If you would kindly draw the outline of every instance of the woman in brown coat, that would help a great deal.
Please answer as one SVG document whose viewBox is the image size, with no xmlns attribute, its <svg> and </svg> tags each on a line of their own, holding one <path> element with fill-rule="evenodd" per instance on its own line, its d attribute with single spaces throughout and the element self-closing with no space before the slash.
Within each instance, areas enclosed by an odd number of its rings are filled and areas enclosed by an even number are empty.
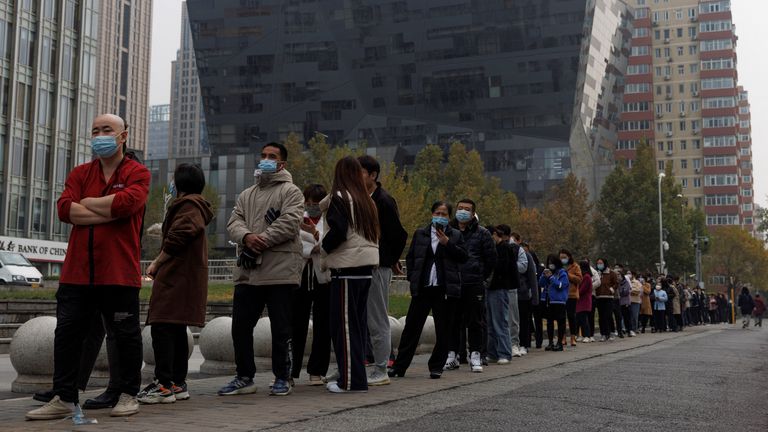
<svg viewBox="0 0 768 432">
<path fill-rule="evenodd" d="M 578 335 L 578 329 L 576 319 L 576 305 L 579 298 L 579 288 L 583 276 L 579 264 L 574 261 L 573 256 L 567 249 L 562 249 L 559 253 L 559 257 L 568 274 L 569 286 L 568 297 L 566 307 L 571 346 L 576 346 L 576 338 Z M 566 345 L 565 340 L 561 344 Z"/>
<path fill-rule="evenodd" d="M 649 273 L 645 277 L 642 287 L 643 289 L 641 297 L 640 322 L 641 326 L 641 333 L 645 333 L 645 329 L 651 318 L 653 314 L 651 303 L 650 296 L 652 290 L 649 281 L 652 281 L 652 277 Z"/>
<path fill-rule="evenodd" d="M 186 381 L 188 354 L 187 325 L 202 327 L 205 321 L 208 277 L 206 227 L 214 217 L 211 205 L 200 195 L 205 185 L 204 173 L 197 164 L 181 164 L 176 168 L 169 192 L 173 195 L 177 189 L 178 196 L 170 204 L 163 223 L 161 253 L 148 267 L 147 273 L 154 281 L 150 300 L 147 323 L 151 327 L 152 343 L 156 362 L 154 382 L 139 393 L 138 400 L 143 403 L 170 403 L 176 400 L 189 398 Z"/>
</svg>

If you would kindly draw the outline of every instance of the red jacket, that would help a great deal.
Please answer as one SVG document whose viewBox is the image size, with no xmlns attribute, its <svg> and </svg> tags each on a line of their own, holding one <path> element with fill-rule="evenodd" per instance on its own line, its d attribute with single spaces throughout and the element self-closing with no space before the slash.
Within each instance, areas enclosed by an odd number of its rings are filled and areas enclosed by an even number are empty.
<svg viewBox="0 0 768 432">
<path fill-rule="evenodd" d="M 584 274 L 578 289 L 579 295 L 576 306 L 576 312 L 591 312 L 592 306 L 592 281 L 591 274 Z"/>
<path fill-rule="evenodd" d="M 140 256 L 140 236 L 145 204 L 147 199 L 150 180 L 150 174 L 146 167 L 126 155 L 108 183 L 106 182 L 98 159 L 75 167 L 67 178 L 63 192 L 57 203 L 59 219 L 63 222 L 72 224 L 70 217 L 70 208 L 72 203 L 78 203 L 85 197 L 99 197 L 115 194 L 111 209 L 112 216 L 118 218 L 110 223 L 88 226 L 72 225 L 67 252 L 60 278 L 61 283 L 84 285 L 116 285 L 141 287 Z"/>
</svg>

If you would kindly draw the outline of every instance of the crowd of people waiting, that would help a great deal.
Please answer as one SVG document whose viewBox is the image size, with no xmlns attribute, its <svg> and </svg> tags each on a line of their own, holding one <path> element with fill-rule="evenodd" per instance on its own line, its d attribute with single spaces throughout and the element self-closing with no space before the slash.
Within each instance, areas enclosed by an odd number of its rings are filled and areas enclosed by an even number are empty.
<svg viewBox="0 0 768 432">
<path fill-rule="evenodd" d="M 536 348 L 560 352 L 567 346 L 637 336 L 646 332 L 681 331 L 685 326 L 720 323 L 728 320 L 728 304 L 725 296 L 706 295 L 698 286 L 692 289 L 673 276 L 654 276 L 600 259 L 576 258 L 565 248 L 543 260 L 507 225 L 481 226 L 476 202 L 465 197 L 455 204 L 439 200 L 431 206 L 431 218 L 412 234 L 404 270 L 399 261 L 409 238 L 400 221 L 397 204 L 378 181 L 380 166 L 373 156 L 345 157 L 337 162 L 330 191 L 318 183 L 299 190 L 287 169 L 288 150 L 278 142 L 263 146 L 254 184 L 239 194 L 226 229 L 240 250 L 234 275 L 232 326 L 236 376 L 217 392 L 222 397 L 256 392 L 253 329 L 266 307 L 271 322 L 272 396 L 290 395 L 302 370 L 309 319 L 313 318 L 311 351 L 306 368 L 309 385 L 325 385 L 330 393 L 362 392 L 407 374 L 429 313 L 434 317 L 436 342 L 426 368 L 434 380 L 466 363 L 477 374 L 490 363 L 504 365 Z M 94 122 L 92 147 L 98 158 L 73 170 L 59 204 L 59 219 L 74 224 L 57 300 L 54 389 L 34 395 L 47 404 L 26 414 L 32 420 L 61 418 L 79 413 L 78 388 L 84 389 L 105 332 L 87 328 L 105 326 L 111 383 L 103 394 L 86 402 L 85 408 L 112 408 L 114 417 L 138 413 L 139 403 L 152 404 L 188 399 L 186 325 L 203 325 L 207 291 L 207 246 L 205 228 L 214 215 L 201 193 L 206 182 L 200 166 L 183 163 L 176 168 L 172 185 L 174 196 L 163 222 L 161 252 L 146 271 L 154 280 L 148 315 L 156 361 L 155 380 L 140 391 L 141 341 L 138 319 L 138 243 L 141 237 L 140 214 L 146 202 L 148 183 L 147 170 L 124 154 L 127 125 L 117 116 L 99 116 Z M 406 271 L 412 296 L 399 346 L 392 346 L 388 313 L 389 287 L 393 276 Z M 738 306 L 761 317 L 765 307 L 760 298 L 747 294 Z M 94 234 L 100 246 L 116 254 L 94 258 Z M 96 288 L 102 293 L 95 300 L 84 297 L 85 290 Z M 329 374 L 331 348 L 339 369 Z"/>
</svg>

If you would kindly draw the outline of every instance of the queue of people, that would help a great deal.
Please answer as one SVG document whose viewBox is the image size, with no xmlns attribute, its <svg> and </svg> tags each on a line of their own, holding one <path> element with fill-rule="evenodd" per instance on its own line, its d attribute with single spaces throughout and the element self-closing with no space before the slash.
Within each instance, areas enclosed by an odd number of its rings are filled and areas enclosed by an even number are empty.
<svg viewBox="0 0 768 432">
<path fill-rule="evenodd" d="M 325 385 L 329 393 L 357 393 L 404 376 L 412 363 L 426 318 L 432 313 L 437 339 L 426 367 L 430 378 L 437 379 L 467 363 L 471 372 L 480 374 L 488 364 L 504 365 L 536 348 L 557 352 L 581 344 L 637 336 L 646 332 L 680 331 L 684 326 L 718 322 L 726 316 L 719 301 L 670 277 L 655 277 L 608 263 L 607 259 L 576 259 L 567 248 L 548 255 L 544 263 L 509 225 L 481 226 L 476 201 L 465 197 L 455 204 L 440 200 L 432 204 L 430 218 L 413 233 L 405 261 L 411 300 L 399 346 L 392 346 L 387 308 L 391 278 L 404 270 L 399 263 L 409 237 L 400 221 L 397 204 L 378 181 L 381 167 L 373 156 L 345 157 L 337 162 L 330 191 L 318 183 L 300 190 L 288 170 L 289 151 L 280 143 L 267 143 L 262 149 L 254 184 L 240 193 L 226 227 L 231 240 L 240 246 L 234 280 L 231 334 L 237 375 L 219 389 L 219 396 L 243 395 L 256 392 L 253 330 L 265 307 L 271 320 L 273 396 L 291 395 L 302 372 L 309 318 L 313 318 L 311 355 L 306 366 L 309 385 Z M 29 420 L 57 419 L 79 414 L 79 390 L 84 388 L 106 333 L 111 381 L 106 391 L 83 406 L 90 409 L 111 408 L 113 417 L 138 414 L 140 404 L 164 404 L 188 399 L 186 325 L 204 326 L 207 291 L 207 251 L 206 228 L 213 218 L 212 206 L 201 195 L 206 179 L 198 164 L 177 165 L 171 187 L 174 199 L 164 215 L 161 250 L 146 271 L 154 279 L 148 316 L 156 362 L 154 381 L 140 391 L 142 354 L 138 294 L 141 283 L 139 260 L 142 219 L 149 188 L 149 171 L 126 152 L 127 124 L 115 115 L 100 115 L 93 121 L 92 148 L 97 158 L 72 170 L 58 204 L 59 219 L 73 225 L 57 298 L 53 389 L 34 396 L 47 404 L 26 414 Z M 761 298 L 741 295 L 739 306 L 760 321 L 766 307 Z M 338 369 L 330 372 L 330 350 L 334 351 Z"/>
</svg>

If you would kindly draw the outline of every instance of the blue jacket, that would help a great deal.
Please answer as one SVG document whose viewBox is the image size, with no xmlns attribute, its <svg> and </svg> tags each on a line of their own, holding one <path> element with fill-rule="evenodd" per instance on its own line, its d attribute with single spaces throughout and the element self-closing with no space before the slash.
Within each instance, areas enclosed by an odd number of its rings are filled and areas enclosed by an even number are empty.
<svg viewBox="0 0 768 432">
<path fill-rule="evenodd" d="M 666 310 L 666 303 L 668 299 L 667 292 L 663 290 L 654 290 L 655 299 L 654 304 L 654 310 L 662 310 L 662 311 Z"/>
<path fill-rule="evenodd" d="M 567 300 L 570 284 L 567 272 L 561 268 L 556 274 L 549 277 L 542 274 L 539 280 L 539 286 L 542 288 L 540 300 L 548 304 L 565 304 Z"/>
</svg>

